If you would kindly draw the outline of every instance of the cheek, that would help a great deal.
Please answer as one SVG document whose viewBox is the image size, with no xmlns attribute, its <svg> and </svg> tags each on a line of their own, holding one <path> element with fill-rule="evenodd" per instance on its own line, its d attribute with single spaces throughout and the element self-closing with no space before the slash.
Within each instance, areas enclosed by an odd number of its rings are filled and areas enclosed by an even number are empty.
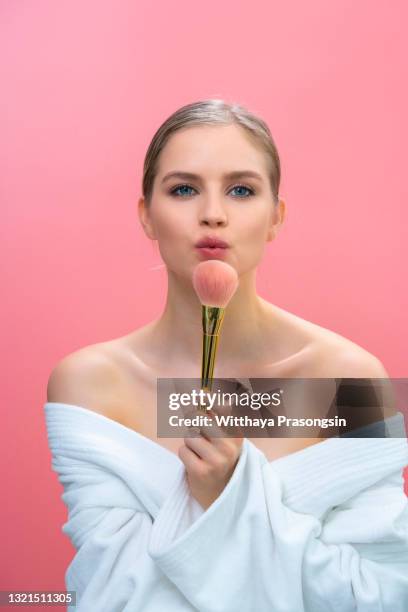
<svg viewBox="0 0 408 612">
<path fill-rule="evenodd" d="M 263 249 L 263 243 L 266 242 L 268 232 L 268 228 L 270 220 L 265 214 L 261 216 L 256 216 L 247 217 L 243 226 L 243 235 L 246 241 L 253 246 L 257 243 Z"/>
<path fill-rule="evenodd" d="M 168 210 L 158 209 L 155 219 L 155 225 L 158 247 L 162 258 L 169 268 L 173 270 L 181 273 L 184 269 L 186 262 L 186 254 L 194 240 L 196 234 L 191 223 L 189 212 L 185 210 L 182 211 L 168 206 Z"/>
<path fill-rule="evenodd" d="M 186 237 L 186 233 L 188 233 L 188 222 L 184 215 L 182 218 L 178 211 L 168 209 L 167 211 L 160 210 L 156 216 L 156 220 L 155 224 L 157 233 L 158 240 L 163 242 L 168 241 L 173 241 L 174 248 L 176 248 L 179 240 L 182 236 Z"/>
<path fill-rule="evenodd" d="M 239 258 L 246 269 L 249 269 L 256 266 L 263 257 L 267 244 L 268 224 L 268 220 L 266 216 L 261 216 L 261 217 L 246 219 L 246 223 L 244 224 L 240 233 L 240 238 L 237 244 L 237 253 Z"/>
</svg>

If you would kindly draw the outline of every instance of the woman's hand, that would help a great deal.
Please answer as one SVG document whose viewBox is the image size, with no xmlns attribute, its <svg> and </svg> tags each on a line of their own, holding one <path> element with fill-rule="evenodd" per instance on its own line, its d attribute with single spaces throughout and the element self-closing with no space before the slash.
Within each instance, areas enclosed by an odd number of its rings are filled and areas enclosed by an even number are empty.
<svg viewBox="0 0 408 612">
<path fill-rule="evenodd" d="M 205 510 L 215 501 L 222 492 L 232 475 L 239 458 L 244 437 L 213 437 L 216 429 L 219 434 L 222 430 L 217 425 L 214 419 L 214 412 L 210 410 L 206 412 L 213 420 L 213 425 L 200 427 L 200 437 L 184 437 L 184 444 L 179 448 L 178 455 L 185 466 L 189 487 L 192 495 Z"/>
</svg>

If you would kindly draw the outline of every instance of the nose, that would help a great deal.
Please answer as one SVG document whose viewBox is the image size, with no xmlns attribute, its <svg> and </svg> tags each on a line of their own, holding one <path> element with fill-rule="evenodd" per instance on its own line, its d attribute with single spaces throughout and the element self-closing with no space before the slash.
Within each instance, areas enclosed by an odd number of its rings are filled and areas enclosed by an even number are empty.
<svg viewBox="0 0 408 612">
<path fill-rule="evenodd" d="M 200 225 L 204 225 L 212 227 L 216 227 L 223 226 L 227 224 L 227 216 L 224 209 L 217 198 L 209 198 L 203 205 L 199 212 L 199 221 Z"/>
</svg>

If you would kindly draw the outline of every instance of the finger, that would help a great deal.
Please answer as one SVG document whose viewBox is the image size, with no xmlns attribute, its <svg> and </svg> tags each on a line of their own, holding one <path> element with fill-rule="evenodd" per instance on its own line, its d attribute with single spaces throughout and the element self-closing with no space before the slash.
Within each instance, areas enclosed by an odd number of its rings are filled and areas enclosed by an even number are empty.
<svg viewBox="0 0 408 612">
<path fill-rule="evenodd" d="M 217 452 L 212 442 L 201 435 L 200 437 L 194 438 L 185 438 L 185 445 L 192 451 L 200 458 L 204 461 L 209 463 L 215 459 Z"/>
<path fill-rule="evenodd" d="M 178 455 L 181 460 L 185 466 L 187 471 L 193 471 L 197 472 L 202 469 L 203 463 L 202 459 L 191 449 L 186 445 L 182 445 L 178 450 Z"/>
<path fill-rule="evenodd" d="M 233 452 L 234 457 L 236 455 L 236 451 L 240 451 L 243 443 L 243 437 L 213 437 L 208 443 L 212 445 L 213 453 L 209 458 L 209 462 L 213 456 L 215 462 L 217 457 L 227 458 L 231 456 L 232 449 L 236 449 Z"/>
<path fill-rule="evenodd" d="M 202 437 L 200 438 L 189 438 L 185 439 L 185 445 L 201 459 L 204 464 L 211 465 L 222 465 L 233 457 L 236 459 L 237 450 L 240 450 L 242 442 L 235 439 L 219 439 L 209 441 Z"/>
</svg>

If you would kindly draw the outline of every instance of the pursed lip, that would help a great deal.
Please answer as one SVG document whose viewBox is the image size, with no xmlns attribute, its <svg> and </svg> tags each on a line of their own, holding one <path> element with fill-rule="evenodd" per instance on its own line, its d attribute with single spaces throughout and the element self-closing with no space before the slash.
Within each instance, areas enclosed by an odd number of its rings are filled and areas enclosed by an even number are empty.
<svg viewBox="0 0 408 612">
<path fill-rule="evenodd" d="M 195 246 L 199 248 L 229 248 L 229 244 L 221 239 L 215 236 L 205 236 L 198 241 Z"/>
</svg>

